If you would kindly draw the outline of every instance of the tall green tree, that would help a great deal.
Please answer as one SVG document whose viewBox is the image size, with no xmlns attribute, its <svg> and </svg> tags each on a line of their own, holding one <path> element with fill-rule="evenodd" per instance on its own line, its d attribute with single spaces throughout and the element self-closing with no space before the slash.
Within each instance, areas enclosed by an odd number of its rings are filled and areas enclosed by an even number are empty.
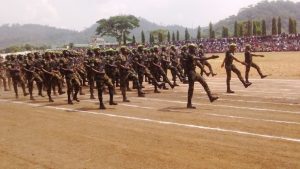
<svg viewBox="0 0 300 169">
<path fill-rule="evenodd" d="M 127 37 L 125 33 L 123 33 L 123 44 L 126 45 L 127 43 Z"/>
<path fill-rule="evenodd" d="M 239 22 L 235 21 L 234 26 L 234 37 L 238 37 L 238 30 L 239 26 L 238 28 L 238 23 Z"/>
<path fill-rule="evenodd" d="M 186 42 L 188 40 L 190 40 L 190 35 L 187 28 L 185 30 L 185 38 Z"/>
<path fill-rule="evenodd" d="M 253 22 L 253 35 L 256 36 L 257 36 L 257 26 L 256 22 Z"/>
<path fill-rule="evenodd" d="M 293 34 L 293 28 L 294 26 L 292 18 L 289 18 L 289 34 Z"/>
<path fill-rule="evenodd" d="M 132 37 L 132 44 L 136 44 L 136 40 L 134 34 Z"/>
<path fill-rule="evenodd" d="M 295 20 L 293 20 L 293 33 L 296 34 L 297 34 L 297 21 Z"/>
<path fill-rule="evenodd" d="M 201 28 L 202 27 L 198 26 L 197 33 L 197 40 L 201 40 Z"/>
<path fill-rule="evenodd" d="M 209 38 L 214 38 L 213 33 L 213 26 L 211 22 L 209 24 Z"/>
<path fill-rule="evenodd" d="M 108 19 L 102 19 L 96 22 L 99 24 L 96 30 L 96 33 L 101 36 L 108 36 L 115 37 L 119 44 L 121 44 L 122 40 L 123 34 L 129 35 L 130 31 L 131 30 L 135 28 L 139 27 L 139 21 L 135 16 L 131 15 L 120 15 L 116 16 L 113 16 Z"/>
<path fill-rule="evenodd" d="M 266 29 L 267 31 L 266 24 L 265 20 L 262 20 L 262 25 L 261 23 L 262 27 L 262 36 L 266 36 L 267 35 L 266 31 L 267 33 Z"/>
<path fill-rule="evenodd" d="M 176 36 L 176 40 L 179 41 L 180 39 L 180 34 L 178 30 L 177 29 Z"/>
<path fill-rule="evenodd" d="M 175 42 L 176 41 L 175 34 L 173 31 L 172 36 L 172 41 Z"/>
<path fill-rule="evenodd" d="M 282 32 L 282 26 L 281 21 L 281 17 L 278 17 L 277 22 L 277 30 L 278 32 L 276 33 L 281 34 Z"/>
<path fill-rule="evenodd" d="M 246 26 L 247 24 L 247 36 L 252 36 L 253 32 L 253 30 L 252 21 L 250 20 L 248 20 Z"/>
<path fill-rule="evenodd" d="M 142 29 L 141 36 L 141 40 L 142 44 L 145 44 L 145 35 L 143 30 Z"/>
<path fill-rule="evenodd" d="M 149 38 L 149 40 L 150 44 L 154 44 L 155 41 L 153 36 L 151 32 Z"/>
<path fill-rule="evenodd" d="M 227 38 L 229 36 L 229 32 L 227 27 L 223 27 L 222 30 L 222 36 L 223 38 Z"/>
<path fill-rule="evenodd" d="M 245 24 L 241 23 L 239 25 L 239 37 L 245 36 L 244 35 L 244 25 Z"/>
<path fill-rule="evenodd" d="M 171 40 L 171 36 L 169 31 L 168 30 L 167 39 L 169 43 Z"/>
<path fill-rule="evenodd" d="M 276 19 L 277 18 L 273 17 L 272 22 L 272 35 L 277 35 L 277 26 Z"/>
<path fill-rule="evenodd" d="M 160 31 L 158 34 L 158 39 L 159 43 L 162 43 L 163 41 L 163 35 Z"/>
</svg>

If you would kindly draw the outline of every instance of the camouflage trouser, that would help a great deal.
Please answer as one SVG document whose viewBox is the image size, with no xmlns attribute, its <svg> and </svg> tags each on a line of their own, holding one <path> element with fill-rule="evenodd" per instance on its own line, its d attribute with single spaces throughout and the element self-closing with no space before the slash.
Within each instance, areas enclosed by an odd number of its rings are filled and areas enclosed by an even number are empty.
<svg viewBox="0 0 300 169">
<path fill-rule="evenodd" d="M 33 83 L 35 80 L 38 88 L 39 95 L 40 94 L 41 96 L 42 90 L 42 86 L 43 80 L 40 76 L 39 74 L 35 73 L 27 73 L 26 75 L 27 83 L 29 91 L 30 96 L 32 97 L 33 95 Z"/>
<path fill-rule="evenodd" d="M 232 64 L 233 65 L 225 66 L 227 77 L 226 81 L 227 87 L 227 91 L 230 91 L 230 84 L 231 76 L 231 72 L 233 72 L 237 75 L 239 79 L 243 84 L 245 86 L 246 84 L 242 76 L 240 71 L 236 68 L 236 66 Z"/>
<path fill-rule="evenodd" d="M 18 96 L 18 85 L 19 83 L 22 88 L 24 96 L 26 95 L 25 87 L 25 83 L 23 77 L 20 75 L 16 75 L 18 76 L 12 76 L 12 80 L 14 89 L 16 96 Z"/>
<path fill-rule="evenodd" d="M 9 91 L 11 88 L 12 78 L 10 73 L 7 69 L 6 74 L 8 85 Z"/>
<path fill-rule="evenodd" d="M 195 70 L 192 70 L 188 72 L 188 80 L 189 84 L 188 91 L 188 105 L 192 105 L 192 100 L 194 88 L 194 85 L 195 81 L 198 81 L 203 87 L 207 94 L 209 98 L 212 97 L 211 92 L 205 80 L 200 74 L 195 72 Z"/>
<path fill-rule="evenodd" d="M 4 81 L 3 82 L 4 90 L 8 90 L 7 87 L 7 83 L 6 78 L 3 72 L 0 72 L 0 80 Z"/>
<path fill-rule="evenodd" d="M 107 86 L 108 86 L 110 97 L 110 101 L 114 100 L 113 99 L 114 87 L 112 82 L 110 78 L 105 74 L 106 75 L 97 75 L 95 78 L 96 82 L 96 86 L 98 90 L 98 97 L 100 104 L 103 104 L 103 92 L 105 84 Z"/>
<path fill-rule="evenodd" d="M 74 100 L 77 99 L 77 95 L 80 89 L 80 82 L 76 75 L 77 74 L 74 74 L 66 76 L 67 92 L 68 97 L 68 101 L 71 101 L 71 95 L 74 90 L 73 98 Z"/>
<path fill-rule="evenodd" d="M 259 66 L 256 64 L 252 62 L 251 63 L 247 63 L 245 74 L 246 83 L 247 82 L 249 82 L 249 75 L 250 69 L 251 67 L 255 68 L 260 76 L 263 77 L 263 75 Z"/>
</svg>

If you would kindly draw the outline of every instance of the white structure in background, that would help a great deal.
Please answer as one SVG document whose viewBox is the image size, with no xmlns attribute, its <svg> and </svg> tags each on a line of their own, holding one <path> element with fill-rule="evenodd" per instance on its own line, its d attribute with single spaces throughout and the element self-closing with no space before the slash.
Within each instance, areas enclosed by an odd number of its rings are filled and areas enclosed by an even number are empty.
<svg viewBox="0 0 300 169">
<path fill-rule="evenodd" d="M 96 35 L 92 37 L 91 36 L 90 45 L 93 47 L 105 46 L 106 44 L 105 40 L 101 37 Z"/>
</svg>

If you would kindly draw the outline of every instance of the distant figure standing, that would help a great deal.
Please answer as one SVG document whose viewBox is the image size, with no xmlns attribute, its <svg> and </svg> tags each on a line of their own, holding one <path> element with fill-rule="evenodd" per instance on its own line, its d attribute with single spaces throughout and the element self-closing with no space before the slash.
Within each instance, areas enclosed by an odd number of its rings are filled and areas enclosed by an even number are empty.
<svg viewBox="0 0 300 169">
<path fill-rule="evenodd" d="M 244 65 L 247 63 L 239 61 L 238 59 L 234 57 L 234 54 L 236 50 L 236 44 L 230 44 L 229 49 L 226 53 L 225 59 L 224 60 L 221 66 L 222 67 L 224 67 L 225 64 L 225 66 L 227 77 L 226 81 L 227 87 L 227 93 L 233 93 L 235 92 L 231 90 L 230 85 L 231 75 L 231 71 L 232 71 L 237 75 L 239 79 L 243 84 L 245 87 L 245 88 L 249 87 L 252 83 L 247 83 L 243 78 L 240 71 L 239 71 L 233 63 L 233 59 L 234 60 Z"/>
<path fill-rule="evenodd" d="M 245 52 L 245 61 L 246 65 L 245 78 L 246 82 L 249 83 L 249 76 L 250 68 L 252 67 L 256 69 L 258 73 L 261 77 L 262 79 L 267 77 L 267 75 L 263 75 L 259 66 L 252 61 L 252 58 L 253 56 L 258 57 L 264 57 L 264 55 L 260 55 L 252 54 L 251 51 L 251 47 L 250 45 L 246 45 Z"/>
</svg>

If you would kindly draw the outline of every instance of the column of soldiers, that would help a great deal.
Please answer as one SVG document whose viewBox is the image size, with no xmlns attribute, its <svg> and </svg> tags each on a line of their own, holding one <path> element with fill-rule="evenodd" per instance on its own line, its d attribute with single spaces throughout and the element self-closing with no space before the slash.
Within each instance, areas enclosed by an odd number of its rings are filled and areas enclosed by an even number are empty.
<svg viewBox="0 0 300 169">
<path fill-rule="evenodd" d="M 38 97 L 45 97 L 43 92 L 46 92 L 49 102 L 54 102 L 53 95 L 60 95 L 67 94 L 67 103 L 72 105 L 74 101 L 80 102 L 78 95 L 84 95 L 82 88 L 88 84 L 89 89 L 90 99 L 95 99 L 94 89 L 98 91 L 99 109 L 106 109 L 103 100 L 103 92 L 109 90 L 109 105 L 118 105 L 114 100 L 114 96 L 116 93 L 116 88 L 120 87 L 121 94 L 124 102 L 130 102 L 126 94 L 132 88 L 137 90 L 137 97 L 145 97 L 144 87 L 143 83 L 147 81 L 150 84 L 154 86 L 154 93 L 160 93 L 159 89 L 168 90 L 167 85 L 172 88 L 179 86 L 177 80 L 188 85 L 188 95 L 187 108 L 195 108 L 192 104 L 192 99 L 194 88 L 194 82 L 197 81 L 202 85 L 207 94 L 210 101 L 213 102 L 219 98 L 213 95 L 203 77 L 203 73 L 208 76 L 216 76 L 208 60 L 220 57 L 214 55 L 210 57 L 205 57 L 203 46 L 198 46 L 194 44 L 190 44 L 179 47 L 173 46 L 168 47 L 164 46 L 155 46 L 147 49 L 143 45 L 139 45 L 136 49 L 131 50 L 125 46 L 121 46 L 119 50 L 109 49 L 105 50 L 97 48 L 95 49 L 89 49 L 85 52 L 70 51 L 66 50 L 61 52 L 30 53 L 26 55 L 10 55 L 0 60 L 0 80 L 3 83 L 4 91 L 10 91 L 12 86 L 17 99 L 19 96 L 18 86 L 20 86 L 24 96 L 30 95 L 30 100 L 35 100 L 34 95 L 34 88 L 36 88 Z M 235 45 L 231 44 L 222 65 L 225 66 L 227 74 L 227 93 L 233 93 L 230 87 L 231 71 L 237 74 L 237 75 L 246 88 L 252 84 L 248 80 L 248 74 L 251 66 L 257 69 L 262 78 L 267 77 L 261 73 L 259 67 L 252 62 L 252 56 L 263 56 L 250 54 L 250 48 L 248 45 L 245 55 L 246 59 L 244 63 L 234 57 Z M 239 70 L 232 64 L 234 60 L 246 65 L 246 80 L 243 79 Z M 201 73 L 197 73 L 196 69 L 197 67 L 201 69 Z M 170 72 L 172 79 L 169 79 L 168 72 Z M 209 72 L 206 71 L 205 66 L 209 68 Z M 66 86 L 66 92 L 62 90 Z"/>
</svg>

